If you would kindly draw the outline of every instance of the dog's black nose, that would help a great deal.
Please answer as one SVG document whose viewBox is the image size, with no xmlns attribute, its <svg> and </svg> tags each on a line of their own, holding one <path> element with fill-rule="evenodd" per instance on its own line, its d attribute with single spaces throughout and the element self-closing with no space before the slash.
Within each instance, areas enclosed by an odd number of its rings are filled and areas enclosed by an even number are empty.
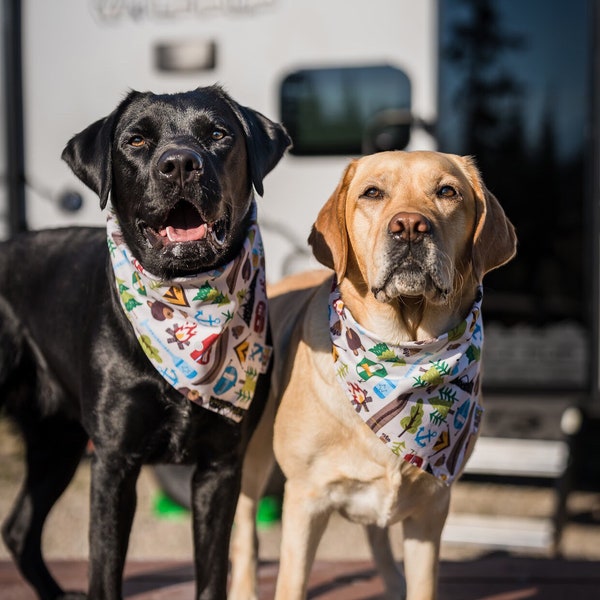
<svg viewBox="0 0 600 600">
<path fill-rule="evenodd" d="M 160 157 L 157 163 L 157 168 L 160 176 L 168 180 L 179 181 L 182 187 L 187 183 L 194 179 L 195 176 L 201 174 L 203 170 L 203 162 L 201 156 L 196 152 L 190 149 L 183 149 L 178 148 L 165 151 Z"/>
<path fill-rule="evenodd" d="M 391 235 L 403 241 L 418 242 L 422 240 L 425 235 L 431 233 L 431 222 L 423 215 L 419 213 L 401 212 L 393 216 L 388 225 L 388 230 Z"/>
</svg>

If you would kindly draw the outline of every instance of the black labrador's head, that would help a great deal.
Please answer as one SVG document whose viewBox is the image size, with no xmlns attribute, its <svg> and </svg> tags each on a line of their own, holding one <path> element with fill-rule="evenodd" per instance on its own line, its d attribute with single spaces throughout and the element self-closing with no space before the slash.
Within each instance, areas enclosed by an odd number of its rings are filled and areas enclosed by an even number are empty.
<svg viewBox="0 0 600 600">
<path fill-rule="evenodd" d="M 218 267 L 232 260 L 240 250 L 249 224 L 252 187 L 262 196 L 264 176 L 278 163 L 291 141 L 283 128 L 252 109 L 239 105 L 217 85 L 183 93 L 159 95 L 132 91 L 109 116 L 94 123 L 69 141 L 62 156 L 76 175 L 99 196 L 102 209 L 106 205 L 109 195 L 117 213 L 126 243 L 145 269 L 160 277 L 193 274 Z"/>
</svg>

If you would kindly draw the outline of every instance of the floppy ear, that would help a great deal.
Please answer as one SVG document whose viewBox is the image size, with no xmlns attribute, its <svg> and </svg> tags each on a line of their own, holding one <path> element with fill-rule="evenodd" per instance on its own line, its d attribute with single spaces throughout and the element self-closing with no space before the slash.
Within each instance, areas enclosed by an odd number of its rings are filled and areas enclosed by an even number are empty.
<svg viewBox="0 0 600 600">
<path fill-rule="evenodd" d="M 336 272 L 338 283 L 342 280 L 346 272 L 349 244 L 345 217 L 346 197 L 348 188 L 356 170 L 356 160 L 353 160 L 347 167 L 336 189 L 320 211 L 310 233 L 308 241 L 312 248 L 315 258 L 324 265 L 332 269 Z"/>
<path fill-rule="evenodd" d="M 233 110 L 241 124 L 244 131 L 251 178 L 257 193 L 262 196 L 264 192 L 263 179 L 275 166 L 280 160 L 285 152 L 292 144 L 291 140 L 283 126 L 272 121 L 260 113 L 250 108 L 240 105 L 222 91 L 223 96 Z"/>
<path fill-rule="evenodd" d="M 138 93 L 132 91 L 110 115 L 95 122 L 69 140 L 61 156 L 78 178 L 99 196 L 101 209 L 105 208 L 112 185 L 112 144 L 116 122 L 124 109 Z"/>
<path fill-rule="evenodd" d="M 495 196 L 487 189 L 474 162 L 471 157 L 463 157 L 475 193 L 476 211 L 476 220 L 473 238 L 472 255 L 473 268 L 476 276 L 480 281 L 484 274 L 506 263 L 515 256 L 517 241 L 515 230 Z"/>
</svg>

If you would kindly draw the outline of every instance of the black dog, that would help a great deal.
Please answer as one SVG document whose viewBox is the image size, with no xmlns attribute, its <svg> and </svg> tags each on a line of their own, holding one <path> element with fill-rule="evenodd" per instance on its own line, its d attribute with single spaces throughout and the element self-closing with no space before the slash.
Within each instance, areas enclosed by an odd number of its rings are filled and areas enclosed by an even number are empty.
<svg viewBox="0 0 600 600">
<path fill-rule="evenodd" d="M 103 600 L 121 598 L 122 574 L 136 501 L 135 484 L 143 463 L 175 463 L 195 465 L 192 493 L 197 598 L 225 598 L 230 530 L 238 496 L 242 459 L 248 440 L 261 414 L 268 387 L 268 373 L 257 377 L 254 399 L 240 422 L 194 403 L 169 384 L 149 362 L 121 305 L 107 246 L 105 228 L 70 228 L 25 234 L 0 245 L 0 403 L 21 426 L 27 446 L 27 473 L 24 485 L 3 528 L 3 537 L 22 573 L 43 599 L 89 598 Z M 69 142 L 62 156 L 77 176 L 99 196 L 103 209 L 110 198 L 126 244 L 143 269 L 167 281 L 223 267 L 239 255 L 252 219 L 252 186 L 262 196 L 264 176 L 276 165 L 291 142 L 282 127 L 234 101 L 217 86 L 171 95 L 131 92 L 112 114 L 83 130 Z M 93 441 L 90 537 L 89 594 L 63 592 L 48 571 L 39 548 L 45 517 L 71 479 L 89 439 Z"/>
</svg>

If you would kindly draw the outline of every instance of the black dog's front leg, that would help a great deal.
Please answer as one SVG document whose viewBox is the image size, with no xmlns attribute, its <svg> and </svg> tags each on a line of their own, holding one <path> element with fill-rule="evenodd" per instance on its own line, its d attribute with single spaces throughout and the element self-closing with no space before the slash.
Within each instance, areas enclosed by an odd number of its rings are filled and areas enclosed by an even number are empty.
<svg viewBox="0 0 600 600">
<path fill-rule="evenodd" d="M 228 568 L 229 541 L 241 482 L 241 458 L 229 456 L 226 461 L 215 462 L 208 465 L 202 465 L 197 467 L 192 480 L 192 497 L 195 555 L 196 587 L 196 596 L 198 600 L 224 600 L 226 596 L 226 588 Z"/>
<path fill-rule="evenodd" d="M 136 483 L 141 466 L 126 463 L 122 457 L 115 459 L 101 457 L 96 454 L 92 464 L 92 482 L 90 528 L 89 600 L 119 600 L 122 596 L 122 584 L 123 572 L 131 528 L 136 506 Z"/>
</svg>

